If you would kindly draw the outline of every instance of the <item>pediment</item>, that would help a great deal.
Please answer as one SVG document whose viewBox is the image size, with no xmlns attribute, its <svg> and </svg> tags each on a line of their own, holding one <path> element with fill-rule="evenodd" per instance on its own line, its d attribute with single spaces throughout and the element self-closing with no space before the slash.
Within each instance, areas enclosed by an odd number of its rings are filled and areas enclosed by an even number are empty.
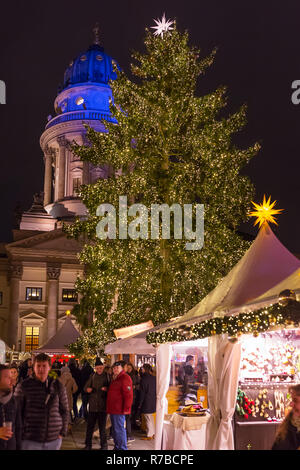
<svg viewBox="0 0 300 470">
<path fill-rule="evenodd" d="M 39 312 L 35 310 L 31 309 L 27 310 L 22 312 L 20 312 L 19 317 L 23 319 L 41 319 L 45 319 L 46 317 L 45 313 Z"/>
<path fill-rule="evenodd" d="M 80 251 L 80 247 L 79 243 L 75 240 L 69 239 L 63 236 L 62 236 L 58 238 L 57 239 L 44 241 L 36 244 L 34 246 L 35 249 L 47 250 L 66 251 L 76 252 Z"/>
<path fill-rule="evenodd" d="M 6 245 L 7 250 L 11 251 L 15 248 L 31 249 L 45 251 L 43 250 L 70 252 L 74 252 L 76 253 L 80 251 L 82 247 L 81 243 L 73 239 L 68 239 L 61 229 L 55 230 L 32 236 Z"/>
</svg>

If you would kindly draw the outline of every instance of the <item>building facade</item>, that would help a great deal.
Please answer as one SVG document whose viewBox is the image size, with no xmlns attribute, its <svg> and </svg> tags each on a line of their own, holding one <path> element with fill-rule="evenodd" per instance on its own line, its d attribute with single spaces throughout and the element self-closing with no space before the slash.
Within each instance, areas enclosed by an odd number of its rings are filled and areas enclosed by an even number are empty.
<svg viewBox="0 0 300 470">
<path fill-rule="evenodd" d="M 69 144 L 75 142 L 80 145 L 87 144 L 85 123 L 100 132 L 107 132 L 102 120 L 113 120 L 110 115 L 109 106 L 112 96 L 109 80 L 116 78 L 116 63 L 99 44 L 98 31 L 96 30 L 94 43 L 71 62 L 65 72 L 63 83 L 54 102 L 55 116 L 48 116 L 48 121 L 40 140 L 45 165 L 43 193 L 34 195 L 34 200 L 31 208 L 21 214 L 18 228 L 13 231 L 13 242 L 6 244 L 0 244 L 0 338 L 17 351 L 30 351 L 39 347 L 55 334 L 57 330 L 78 300 L 74 286 L 77 278 L 83 275 L 83 266 L 78 263 L 78 254 L 81 249 L 80 243 L 74 240 L 67 239 L 62 230 L 62 222 L 71 222 L 77 216 L 84 217 L 87 210 L 78 196 L 78 190 L 81 184 L 87 184 L 108 176 L 110 170 L 106 167 L 97 167 L 82 161 L 73 154 Z"/>
</svg>

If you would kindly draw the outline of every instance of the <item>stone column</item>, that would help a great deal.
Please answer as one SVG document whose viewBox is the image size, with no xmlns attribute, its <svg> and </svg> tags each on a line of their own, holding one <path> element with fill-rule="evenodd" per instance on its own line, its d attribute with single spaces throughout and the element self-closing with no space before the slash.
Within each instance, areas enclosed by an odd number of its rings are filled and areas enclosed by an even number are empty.
<svg viewBox="0 0 300 470">
<path fill-rule="evenodd" d="M 57 139 L 59 146 L 58 167 L 58 184 L 57 199 L 59 200 L 64 198 L 65 194 L 65 177 L 66 155 L 66 150 L 67 140 L 62 136 Z"/>
<path fill-rule="evenodd" d="M 90 166 L 89 162 L 83 160 L 82 182 L 82 184 L 89 184 L 90 182 Z M 82 134 L 81 137 L 82 141 L 82 145 L 89 147 L 91 146 L 91 142 L 88 139 L 86 135 L 87 134 Z"/>
<path fill-rule="evenodd" d="M 22 276 L 23 269 L 21 263 L 12 263 L 9 268 L 10 294 L 10 307 L 9 311 L 8 332 L 8 343 L 11 348 L 14 344 L 16 351 L 18 344 L 18 331 L 19 309 L 20 285 L 20 280 Z"/>
<path fill-rule="evenodd" d="M 52 149 L 46 148 L 44 154 L 45 167 L 44 180 L 44 206 L 48 205 L 51 201 L 52 178 L 52 159 L 53 153 Z"/>
<path fill-rule="evenodd" d="M 85 161 L 83 163 L 82 183 L 83 184 L 89 184 L 90 180 L 89 175 L 89 162 Z"/>
<path fill-rule="evenodd" d="M 47 340 L 54 336 L 57 330 L 58 298 L 58 291 L 60 271 L 60 265 L 56 264 L 47 264 L 47 273 L 48 295 L 47 318 L 48 327 L 47 328 Z"/>
</svg>

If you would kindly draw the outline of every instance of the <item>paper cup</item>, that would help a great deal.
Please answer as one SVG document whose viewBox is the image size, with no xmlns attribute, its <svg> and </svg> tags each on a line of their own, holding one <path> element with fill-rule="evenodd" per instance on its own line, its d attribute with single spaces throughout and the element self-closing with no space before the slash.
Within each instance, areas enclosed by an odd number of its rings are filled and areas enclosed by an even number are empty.
<svg viewBox="0 0 300 470">
<path fill-rule="evenodd" d="M 10 421 L 6 421 L 4 422 L 3 423 L 3 427 L 4 427 L 10 430 L 11 432 L 12 428 L 12 422 Z"/>
</svg>

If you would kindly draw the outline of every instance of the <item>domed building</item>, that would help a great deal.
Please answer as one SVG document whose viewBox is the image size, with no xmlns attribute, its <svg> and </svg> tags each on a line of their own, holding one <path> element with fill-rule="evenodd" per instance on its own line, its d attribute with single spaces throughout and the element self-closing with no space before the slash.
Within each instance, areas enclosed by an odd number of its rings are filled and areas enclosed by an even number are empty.
<svg viewBox="0 0 300 470">
<path fill-rule="evenodd" d="M 79 299 L 74 288 L 77 277 L 83 275 L 83 266 L 79 264 L 77 255 L 81 248 L 78 241 L 67 239 L 61 228 L 63 221 L 72 221 L 75 216 L 84 216 L 86 209 L 78 195 L 79 185 L 93 182 L 100 178 L 107 178 L 110 171 L 108 167 L 97 167 L 82 161 L 71 152 L 70 144 L 74 141 L 80 145 L 86 144 L 86 123 L 98 132 L 107 132 L 102 121 L 113 121 L 109 109 L 110 102 L 113 98 L 109 82 L 117 78 L 116 70 L 119 66 L 104 50 L 99 41 L 99 31 L 96 27 L 94 43 L 71 61 L 65 71 L 62 84 L 54 101 L 55 115 L 49 117 L 40 141 L 45 167 L 43 193 L 35 195 L 32 207 L 27 211 L 20 214 L 19 227 L 13 231 L 14 241 L 0 248 L 0 338 L 17 351 L 31 351 L 40 347 L 54 335 Z"/>
<path fill-rule="evenodd" d="M 99 44 L 97 35 L 95 41 L 87 50 L 79 54 L 69 65 L 65 72 L 63 83 L 53 105 L 57 116 L 50 117 L 40 141 L 41 147 L 44 153 L 45 165 L 44 192 L 44 206 L 46 210 L 53 218 L 62 220 L 79 215 L 84 215 L 85 209 L 77 195 L 80 185 L 92 182 L 99 178 L 106 178 L 109 170 L 105 168 L 96 168 L 86 162 L 81 162 L 78 157 L 73 155 L 68 145 L 74 141 L 81 145 L 85 143 L 86 130 L 84 124 L 88 125 L 101 132 L 105 132 L 105 127 L 100 120 L 113 121 L 108 108 L 113 96 L 108 82 L 117 78 L 115 68 L 119 65 L 109 56 Z"/>
</svg>

